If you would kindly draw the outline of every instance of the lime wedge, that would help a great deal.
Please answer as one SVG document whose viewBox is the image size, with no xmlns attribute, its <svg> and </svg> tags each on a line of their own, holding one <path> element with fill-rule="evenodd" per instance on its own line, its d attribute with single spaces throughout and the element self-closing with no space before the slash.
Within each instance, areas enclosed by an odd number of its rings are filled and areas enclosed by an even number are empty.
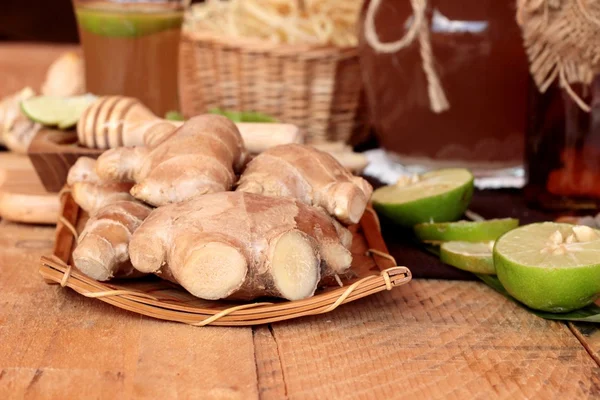
<svg viewBox="0 0 600 400">
<path fill-rule="evenodd" d="M 493 254 L 494 262 L 499 280 L 510 294 L 518 300 L 534 309 L 552 312 L 566 312 L 583 307 L 595 301 L 600 295 L 600 231 L 584 226 L 547 222 L 528 225 L 513 230 L 502 236 L 496 243 Z"/>
<path fill-rule="evenodd" d="M 373 205 L 378 212 L 399 224 L 411 227 L 416 224 L 424 222 L 438 222 L 453 221 L 459 219 L 469 205 L 473 191 L 473 176 L 467 169 L 445 169 L 429 172 L 411 179 L 400 181 L 395 185 L 386 186 L 378 189 L 372 194 Z"/>
<path fill-rule="evenodd" d="M 21 102 L 21 110 L 29 119 L 47 126 L 57 126 L 62 129 L 66 129 L 76 125 L 81 115 L 97 98 L 92 95 L 82 95 L 84 96 L 66 97 L 42 96 L 32 97 Z"/>
<path fill-rule="evenodd" d="M 416 236 L 423 241 L 432 242 L 459 241 L 474 242 L 492 241 L 495 240 L 505 233 L 518 227 L 519 223 L 518 219 L 506 218 L 504 219 L 495 219 L 480 221 L 462 221 L 443 223 L 423 223 L 415 226 L 414 229 Z"/>
<path fill-rule="evenodd" d="M 442 244 L 440 248 L 440 260 L 445 263 L 466 271 L 482 274 L 495 274 L 495 270 L 493 262 L 492 252 L 494 241 L 486 242 L 478 242 L 474 243 L 470 242 L 451 241 Z"/>
</svg>

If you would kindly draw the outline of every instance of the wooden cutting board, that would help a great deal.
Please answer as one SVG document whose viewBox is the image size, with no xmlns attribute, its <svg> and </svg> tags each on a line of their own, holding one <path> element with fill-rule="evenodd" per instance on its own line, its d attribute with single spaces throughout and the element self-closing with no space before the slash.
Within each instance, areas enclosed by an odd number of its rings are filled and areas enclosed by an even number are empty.
<svg viewBox="0 0 600 400">
<path fill-rule="evenodd" d="M 59 204 L 58 195 L 46 192 L 37 175 L 28 157 L 8 152 L 1 152 L 0 157 L 0 218 L 10 221 L 28 223 L 51 224 L 56 223 L 59 213 Z"/>
</svg>

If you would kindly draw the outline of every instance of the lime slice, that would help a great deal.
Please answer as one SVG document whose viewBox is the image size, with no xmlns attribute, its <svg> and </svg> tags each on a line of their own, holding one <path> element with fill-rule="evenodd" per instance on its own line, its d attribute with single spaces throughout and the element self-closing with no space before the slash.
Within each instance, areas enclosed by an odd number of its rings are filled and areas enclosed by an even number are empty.
<svg viewBox="0 0 600 400">
<path fill-rule="evenodd" d="M 92 95 L 82 95 L 84 96 L 66 97 L 42 96 L 32 97 L 21 102 L 21 110 L 29 119 L 47 126 L 57 126 L 62 129 L 66 129 L 76 125 L 81 115 L 97 98 Z"/>
<path fill-rule="evenodd" d="M 506 218 L 504 219 L 494 219 L 482 221 L 462 221 L 443 223 L 425 223 L 419 224 L 414 227 L 415 234 L 423 241 L 432 242 L 459 241 L 474 242 L 492 241 L 495 240 L 505 233 L 518 227 L 519 223 L 518 219 Z"/>
<path fill-rule="evenodd" d="M 584 226 L 548 222 L 528 225 L 513 230 L 502 236 L 496 243 L 493 256 L 498 278 L 508 292 L 519 301 L 534 309 L 552 312 L 566 312 L 583 307 L 595 301 L 600 295 L 600 231 Z"/>
<path fill-rule="evenodd" d="M 475 242 L 477 243 L 467 242 L 453 241 L 444 243 L 440 246 L 440 260 L 445 263 L 466 271 L 482 274 L 495 274 L 495 270 L 492 256 L 492 252 L 494 241 L 484 242 Z"/>
<path fill-rule="evenodd" d="M 77 21 L 80 29 L 102 36 L 113 37 L 136 37 L 150 34 L 172 29 L 177 29 L 181 26 L 183 19 L 183 11 L 176 9 L 168 9 L 160 8 L 160 5 L 152 6 L 149 2 L 143 5 L 129 4 L 127 9 L 123 4 L 116 4 L 110 7 L 110 3 L 103 3 L 101 7 L 87 6 L 89 7 L 81 6 L 76 8 Z"/>
<path fill-rule="evenodd" d="M 469 205 L 473 191 L 473 176 L 467 169 L 444 169 L 426 173 L 420 176 L 377 189 L 373 194 L 372 200 L 375 208 L 378 212 L 399 224 L 411 227 L 416 224 L 424 222 L 438 222 L 453 221 L 459 219 Z"/>
</svg>

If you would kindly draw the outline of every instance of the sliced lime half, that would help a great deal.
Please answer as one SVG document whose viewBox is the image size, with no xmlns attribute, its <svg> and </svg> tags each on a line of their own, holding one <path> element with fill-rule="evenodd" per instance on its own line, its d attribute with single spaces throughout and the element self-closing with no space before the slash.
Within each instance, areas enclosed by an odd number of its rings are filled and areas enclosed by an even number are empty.
<svg viewBox="0 0 600 400">
<path fill-rule="evenodd" d="M 528 225 L 513 230 L 502 236 L 496 243 L 494 249 L 494 262 L 499 280 L 511 295 L 531 308 L 552 312 L 566 312 L 583 307 L 595 301 L 600 295 L 600 231 L 584 226 L 548 222 Z"/>
<path fill-rule="evenodd" d="M 493 241 L 505 233 L 517 227 L 519 223 L 518 219 L 507 218 L 503 219 L 495 219 L 480 221 L 462 221 L 442 223 L 423 223 L 415 226 L 414 229 L 416 236 L 423 241 L 432 242 L 459 241 L 472 242 Z"/>
<path fill-rule="evenodd" d="M 482 274 L 495 274 L 492 252 L 494 244 L 494 241 L 486 242 L 468 242 L 453 241 L 443 243 L 440 248 L 440 260 L 445 263 L 466 271 Z"/>
<path fill-rule="evenodd" d="M 62 129 L 66 129 L 76 125 L 81 115 L 97 98 L 92 95 L 85 95 L 81 96 L 67 97 L 43 96 L 37 96 L 21 101 L 21 110 L 29 119 L 47 126 L 57 126 Z"/>
<path fill-rule="evenodd" d="M 380 188 L 375 191 L 372 198 L 375 209 L 380 213 L 401 225 L 411 227 L 416 224 L 424 222 L 438 222 L 453 221 L 459 219 L 469 205 L 473 191 L 473 176 L 467 169 L 444 169 L 426 173 L 409 179 L 403 179 L 396 184 Z"/>
</svg>

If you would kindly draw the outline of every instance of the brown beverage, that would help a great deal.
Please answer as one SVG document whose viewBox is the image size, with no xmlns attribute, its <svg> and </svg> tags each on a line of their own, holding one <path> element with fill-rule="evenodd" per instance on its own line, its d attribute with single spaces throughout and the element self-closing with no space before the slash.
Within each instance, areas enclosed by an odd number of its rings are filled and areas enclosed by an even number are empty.
<svg viewBox="0 0 600 400">
<path fill-rule="evenodd" d="M 515 166 L 522 164 L 526 111 L 527 87 L 529 72 L 520 32 L 515 20 L 515 3 L 507 0 L 430 0 L 425 16 L 430 37 L 424 41 L 430 44 L 436 72 L 450 105 L 449 109 L 440 113 L 431 112 L 427 77 L 424 71 L 422 47 L 417 37 L 408 47 L 393 53 L 378 52 L 371 47 L 363 37 L 359 46 L 363 76 L 370 114 L 380 145 L 400 156 L 402 162 L 427 166 L 465 166 L 484 171 Z M 414 19 L 410 1 L 382 0 L 375 18 L 376 30 L 381 41 L 387 43 L 396 41 L 404 36 Z"/>
<path fill-rule="evenodd" d="M 555 83 L 543 94 L 533 87 L 530 98 L 530 117 L 527 135 L 527 161 L 528 183 L 525 192 L 530 202 L 547 209 L 560 210 L 600 210 L 600 78 L 596 77 L 591 87 L 582 88 L 580 84 L 572 87 L 586 103 L 591 105 L 591 112 L 583 111 L 567 93 Z"/>
<path fill-rule="evenodd" d="M 138 98 L 160 117 L 170 110 L 179 110 L 178 93 L 178 55 L 183 9 L 179 2 L 149 3 L 115 3 L 104 1 L 75 1 L 75 7 L 86 66 L 86 82 L 88 91 L 98 95 L 123 95 Z"/>
</svg>

